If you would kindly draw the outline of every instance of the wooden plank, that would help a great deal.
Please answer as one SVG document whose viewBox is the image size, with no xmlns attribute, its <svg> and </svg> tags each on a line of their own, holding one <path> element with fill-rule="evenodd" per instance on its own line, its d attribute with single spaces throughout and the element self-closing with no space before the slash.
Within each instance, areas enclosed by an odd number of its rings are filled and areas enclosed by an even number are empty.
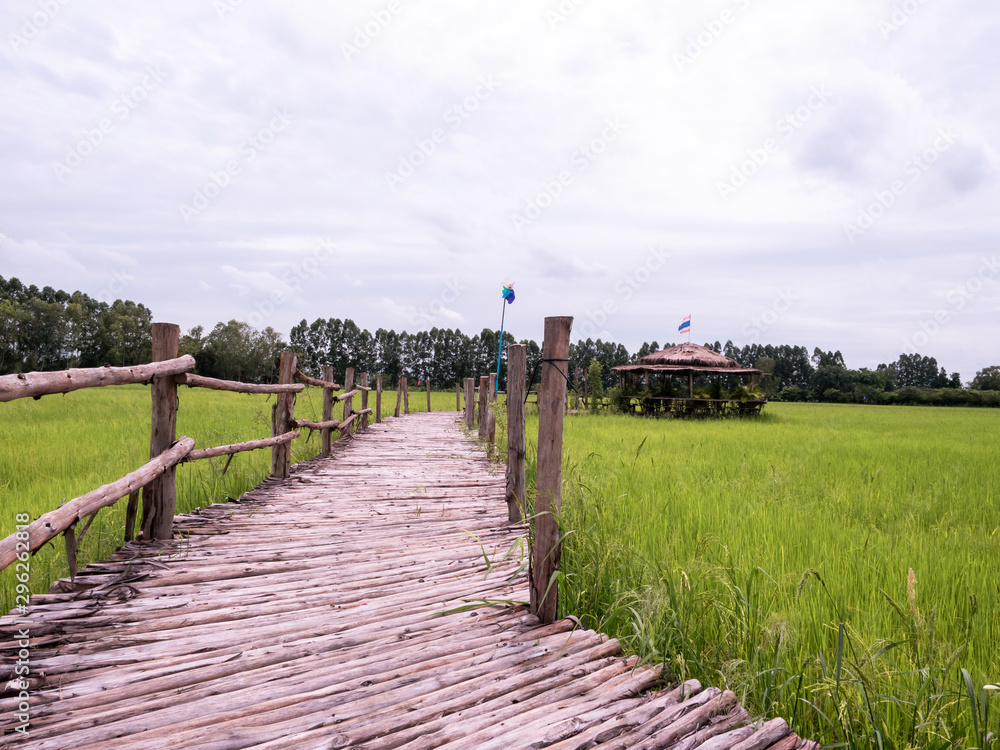
<svg viewBox="0 0 1000 750">
<path fill-rule="evenodd" d="M 507 436 L 508 448 L 505 477 L 506 483 L 506 493 L 505 497 L 508 508 L 508 520 L 512 523 L 519 523 L 522 519 L 527 497 L 525 460 L 526 446 L 524 401 L 527 375 L 526 354 L 526 344 L 510 344 L 507 351 L 508 378 L 507 389 Z"/>
<path fill-rule="evenodd" d="M 545 319 L 539 402 L 539 427 L 537 461 L 537 492 L 535 508 L 535 538 L 532 553 L 531 584 L 531 610 L 543 622 L 551 622 L 556 618 L 558 587 L 554 577 L 559 568 L 561 553 L 558 517 L 560 513 L 563 423 L 567 388 L 565 373 L 568 367 L 569 340 L 573 317 L 549 317 Z"/>
<path fill-rule="evenodd" d="M 193 450 L 185 457 L 184 461 L 188 462 L 244 452 L 286 444 L 300 435 L 299 429 L 295 429 L 274 437 L 203 449 Z M 302 426 L 308 427 L 315 425 L 314 429 L 322 429 L 321 425 L 302 421 L 292 420 L 292 424 L 297 427 Z"/>
<path fill-rule="evenodd" d="M 28 526 L 29 551 L 36 550 L 81 519 L 128 496 L 183 459 L 194 447 L 194 439 L 183 436 L 173 446 L 135 471 L 114 482 L 100 487 L 84 495 L 73 499 L 54 510 L 42 515 Z M 16 550 L 18 542 L 15 533 L 0 541 L 0 571 L 17 560 Z"/>
<path fill-rule="evenodd" d="M 0 376 L 0 403 L 27 397 L 39 398 L 45 395 L 66 393 L 85 388 L 129 384 L 149 383 L 155 375 L 174 376 L 195 368 L 195 361 L 191 354 L 167 360 L 127 367 L 76 368 L 57 372 L 38 372 L 22 373 Z"/>
<path fill-rule="evenodd" d="M 176 508 L 176 492 L 175 469 L 172 465 L 167 467 L 143 489 L 143 537 L 148 540 L 170 539 L 172 535 L 172 526 Z M 175 442 L 176 434 L 177 402 L 177 386 L 172 375 L 156 375 L 153 380 L 151 391 L 152 414 L 151 421 L 150 458 L 154 459 L 169 448 Z M 154 323 L 152 331 L 153 361 L 174 360 L 178 356 L 180 328 L 175 324 Z"/>
<path fill-rule="evenodd" d="M 175 376 L 175 382 L 179 385 L 248 394 L 277 394 L 300 393 L 305 389 L 305 385 L 292 383 L 266 384 L 251 384 L 234 381 L 230 381 L 201 376 L 190 374 Z"/>
</svg>

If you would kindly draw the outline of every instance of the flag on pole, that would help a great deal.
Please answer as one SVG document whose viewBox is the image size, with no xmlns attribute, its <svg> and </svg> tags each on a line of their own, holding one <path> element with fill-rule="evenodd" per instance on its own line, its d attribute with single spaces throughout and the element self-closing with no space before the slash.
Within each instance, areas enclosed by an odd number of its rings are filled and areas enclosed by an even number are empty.
<svg viewBox="0 0 1000 750">
<path fill-rule="evenodd" d="M 691 315 L 688 315 L 681 323 L 678 329 L 679 332 L 686 332 L 690 333 L 691 319 Z"/>
<path fill-rule="evenodd" d="M 509 283 L 509 285 L 503 285 L 502 295 L 503 299 L 509 304 L 513 302 L 515 298 L 515 294 L 513 288 L 513 283 Z"/>
</svg>

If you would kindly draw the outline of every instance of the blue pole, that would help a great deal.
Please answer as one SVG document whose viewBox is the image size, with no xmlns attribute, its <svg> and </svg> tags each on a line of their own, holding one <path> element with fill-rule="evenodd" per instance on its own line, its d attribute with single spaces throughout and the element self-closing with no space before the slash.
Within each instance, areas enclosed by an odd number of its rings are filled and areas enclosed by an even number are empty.
<svg viewBox="0 0 1000 750">
<path fill-rule="evenodd" d="M 502 303 L 502 318 L 498 348 L 498 354 L 497 371 L 495 385 L 494 397 L 496 397 L 498 391 L 500 375 L 500 368 L 502 351 L 503 331 L 506 306 L 506 299 L 504 299 Z"/>
</svg>

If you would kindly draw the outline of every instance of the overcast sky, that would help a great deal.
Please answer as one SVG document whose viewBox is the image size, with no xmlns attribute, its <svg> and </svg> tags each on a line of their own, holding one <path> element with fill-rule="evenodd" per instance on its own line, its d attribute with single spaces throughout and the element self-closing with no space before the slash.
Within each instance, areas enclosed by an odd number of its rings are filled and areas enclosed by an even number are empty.
<svg viewBox="0 0 1000 750">
<path fill-rule="evenodd" d="M 471 334 L 500 324 L 502 282 L 512 279 L 517 297 L 506 318 L 510 333 L 539 340 L 545 315 L 574 315 L 574 336 L 611 338 L 634 350 L 643 340 L 678 341 L 678 323 L 690 313 L 693 341 L 800 344 L 842 350 L 850 367 L 874 366 L 907 351 L 930 355 L 967 381 L 982 367 L 1000 363 L 1000 188 L 997 177 L 1000 130 L 1000 6 L 988 0 L 721 0 L 604 0 L 386 0 L 331 3 L 254 0 L 176 0 L 158 4 L 105 0 L 6 0 L 0 7 L 0 275 L 107 299 L 130 298 L 150 306 L 156 320 L 192 327 L 235 318 L 286 333 L 301 319 L 350 316 L 364 329 L 458 327 Z"/>
</svg>

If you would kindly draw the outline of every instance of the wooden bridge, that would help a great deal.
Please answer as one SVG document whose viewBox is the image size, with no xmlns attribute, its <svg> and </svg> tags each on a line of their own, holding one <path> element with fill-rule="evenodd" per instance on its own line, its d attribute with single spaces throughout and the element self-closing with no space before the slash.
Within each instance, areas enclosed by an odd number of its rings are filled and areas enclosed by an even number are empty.
<svg viewBox="0 0 1000 750">
<path fill-rule="evenodd" d="M 0 618 L 0 668 L 6 689 L 0 699 L 0 747 L 29 750 L 148 750 L 164 748 L 504 748 L 679 748 L 813 750 L 819 746 L 790 734 L 783 719 L 754 723 L 732 693 L 692 682 L 661 688 L 658 670 L 620 656 L 618 643 L 566 619 L 544 626 L 529 611 L 525 527 L 508 524 L 504 479 L 459 427 L 455 413 L 438 413 L 394 419 L 334 445 L 331 456 L 298 464 L 287 479 L 270 479 L 235 503 L 215 505 L 176 519 L 174 541 L 127 545 L 109 561 L 85 567 L 61 592 L 31 598 L 30 731 L 17 733 L 18 696 L 13 671 L 21 625 L 16 616 Z"/>
</svg>

